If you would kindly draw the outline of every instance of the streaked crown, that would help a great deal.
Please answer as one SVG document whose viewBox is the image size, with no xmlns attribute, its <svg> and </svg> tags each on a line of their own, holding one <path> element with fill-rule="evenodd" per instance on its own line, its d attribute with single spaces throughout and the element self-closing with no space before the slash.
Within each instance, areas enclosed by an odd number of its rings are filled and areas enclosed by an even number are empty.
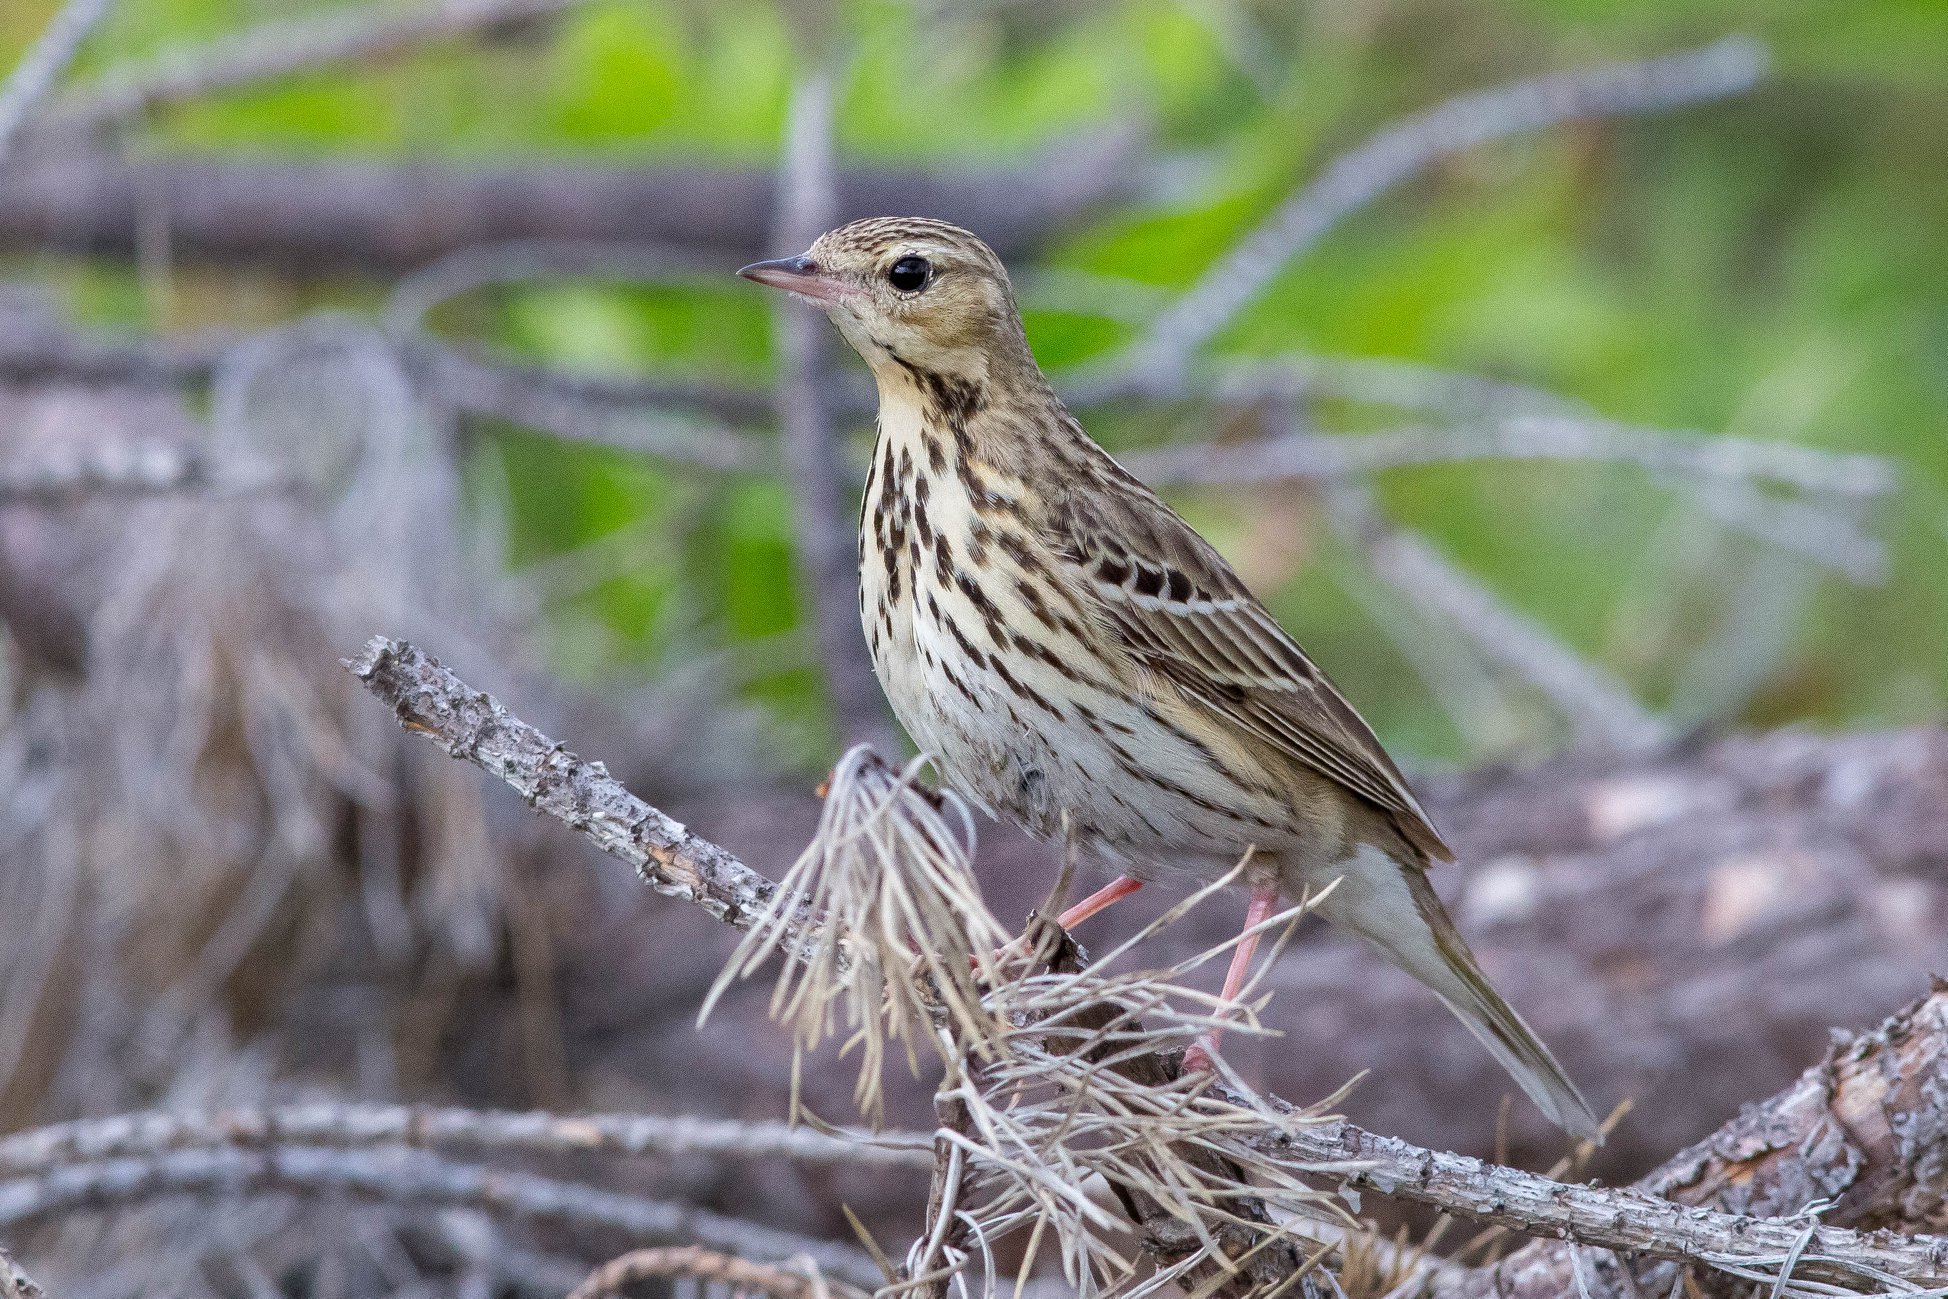
<svg viewBox="0 0 1948 1299">
<path fill-rule="evenodd" d="M 949 223 L 925 218 L 894 217 L 860 219 L 822 235 L 803 256 L 813 274 L 834 287 L 823 304 L 848 340 L 876 368 L 915 366 L 937 373 L 984 380 L 994 371 L 1031 363 L 1007 271 L 995 253 L 973 233 Z"/>
</svg>

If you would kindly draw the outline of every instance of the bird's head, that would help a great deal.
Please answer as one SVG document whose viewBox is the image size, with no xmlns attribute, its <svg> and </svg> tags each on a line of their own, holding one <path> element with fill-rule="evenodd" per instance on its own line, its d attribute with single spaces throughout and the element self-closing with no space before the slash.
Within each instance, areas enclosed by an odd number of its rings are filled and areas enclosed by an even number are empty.
<svg viewBox="0 0 1948 1299">
<path fill-rule="evenodd" d="M 984 384 L 998 368 L 1032 365 L 1011 286 L 1002 263 L 989 247 L 970 232 L 944 222 L 918 218 L 872 218 L 853 222 L 822 235 L 800 256 L 756 263 L 738 271 L 746 279 L 790 292 L 821 307 L 882 380 L 897 380 L 902 371 L 920 370 Z"/>
</svg>

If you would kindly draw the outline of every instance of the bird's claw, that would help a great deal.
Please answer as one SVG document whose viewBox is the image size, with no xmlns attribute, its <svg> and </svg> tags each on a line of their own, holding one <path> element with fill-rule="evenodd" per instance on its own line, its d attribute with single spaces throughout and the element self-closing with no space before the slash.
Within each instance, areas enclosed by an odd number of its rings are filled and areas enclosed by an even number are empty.
<svg viewBox="0 0 1948 1299">
<path fill-rule="evenodd" d="M 1216 1071 L 1217 1042 L 1213 1035 L 1203 1033 L 1186 1051 L 1180 1067 L 1180 1074 L 1212 1073 Z"/>
</svg>

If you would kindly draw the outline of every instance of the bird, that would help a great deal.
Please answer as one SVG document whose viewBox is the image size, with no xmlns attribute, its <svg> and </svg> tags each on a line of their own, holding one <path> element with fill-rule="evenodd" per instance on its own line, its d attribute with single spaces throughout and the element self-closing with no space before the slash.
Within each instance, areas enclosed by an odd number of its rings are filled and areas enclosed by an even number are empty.
<svg viewBox="0 0 1948 1299">
<path fill-rule="evenodd" d="M 1086 433 L 1038 367 L 1002 260 L 972 232 L 935 219 L 859 219 L 820 235 L 802 255 L 752 263 L 737 274 L 820 307 L 871 370 L 878 392 L 877 433 L 859 517 L 860 615 L 873 666 L 895 716 L 952 789 L 987 814 L 1011 821 L 1036 838 L 1069 844 L 1122 873 L 1059 917 L 1068 929 L 1157 878 L 1211 882 L 1244 861 L 1250 901 L 1222 994 L 1229 1004 L 1246 982 L 1260 927 L 1283 900 L 1314 896 L 1325 919 L 1354 933 L 1441 998 L 1550 1120 L 1575 1136 L 1599 1137 L 1594 1111 L 1545 1045 L 1490 983 L 1428 880 L 1429 868 L 1454 856 L 1367 723 L 1209 542 Z M 1207 1034 L 1185 1052 L 1184 1071 L 1214 1069 L 1217 1039 Z"/>
</svg>

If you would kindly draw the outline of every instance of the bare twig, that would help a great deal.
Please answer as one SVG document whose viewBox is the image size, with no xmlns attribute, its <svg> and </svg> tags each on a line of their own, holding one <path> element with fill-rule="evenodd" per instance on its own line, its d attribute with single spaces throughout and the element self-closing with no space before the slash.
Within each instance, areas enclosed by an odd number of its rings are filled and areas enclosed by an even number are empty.
<svg viewBox="0 0 1948 1299">
<path fill-rule="evenodd" d="M 1540 1176 L 1415 1146 L 1340 1123 L 1300 1123 L 1239 1139 L 1271 1169 L 1348 1165 L 1351 1184 L 1468 1217 L 1605 1248 L 1698 1262 L 1739 1275 L 1773 1277 L 1806 1232 L 1804 1223 L 1683 1207 L 1641 1192 L 1562 1184 Z M 752 908 L 769 898 L 773 887 L 727 852 L 682 829 L 623 790 L 601 767 L 580 761 L 411 646 L 376 638 L 350 669 L 398 713 L 401 722 L 505 780 L 538 808 L 564 821 L 606 852 L 632 864 L 653 888 L 697 903 L 728 923 L 747 926 Z M 1948 1242 L 1932 1237 L 1873 1236 L 1822 1227 L 1807 1241 L 1797 1276 L 1820 1284 L 1931 1287 L 1948 1286 Z M 801 955 L 823 940 L 809 919 L 788 929 L 781 942 L 789 954 Z M 1261 1104 L 1296 1113 L 1268 1096 L 1236 1104 Z"/>
<path fill-rule="evenodd" d="M 446 1108 L 318 1103 L 265 1109 L 234 1109 L 203 1113 L 142 1112 L 44 1127 L 0 1137 L 0 1179 L 42 1176 L 78 1164 L 156 1156 L 180 1150 L 315 1145 L 352 1149 L 382 1147 L 445 1150 L 456 1148 L 545 1154 L 618 1155 L 701 1153 L 741 1157 L 772 1157 L 923 1169 L 929 1166 L 928 1135 L 816 1130 L 773 1122 L 700 1119 L 686 1116 L 628 1115 L 569 1116 Z"/>
<path fill-rule="evenodd" d="M 535 238 L 678 245 L 709 251 L 731 270 L 771 246 L 778 178 L 772 169 L 668 164 L 632 166 L 560 161 L 493 165 L 477 162 L 243 158 L 181 155 L 138 159 L 85 150 L 78 153 L 39 152 L 18 158 L 0 192 L 0 248 L 126 254 L 135 250 L 144 209 L 166 213 L 170 253 L 179 264 L 207 261 L 273 266 L 299 277 L 410 270 L 463 248 Z M 1005 255 L 1021 256 L 1105 203 L 1142 191 L 1146 172 L 1133 158 L 1135 139 L 1120 134 L 1067 140 L 1017 165 L 944 169 L 846 168 L 837 173 L 838 219 L 897 211 L 947 218 L 974 230 Z"/>
<path fill-rule="evenodd" d="M 142 335 L 86 329 L 66 325 L 53 312 L 30 305 L 10 302 L 0 306 L 0 381 L 17 384 L 54 383 L 152 388 L 194 387 L 207 383 L 224 351 L 236 341 L 231 337 L 165 340 Z"/>
<path fill-rule="evenodd" d="M 22 127 L 75 56 L 84 41 L 111 9 L 115 0 L 68 0 L 0 88 L 0 164 L 5 162 Z"/>
<path fill-rule="evenodd" d="M 638 451 L 712 470 L 760 469 L 776 462 L 770 448 L 741 426 L 767 417 L 770 405 L 762 393 L 715 384 L 570 374 L 505 360 L 475 358 L 425 332 L 414 331 L 394 341 L 419 390 L 437 402 L 472 417 L 500 420 L 565 438 Z M 0 381 L 196 389 L 208 385 L 226 357 L 250 342 L 248 337 L 225 336 L 167 340 L 72 328 L 39 311 L 0 311 Z"/>
<path fill-rule="evenodd" d="M 1892 492 L 1900 483 L 1894 465 L 1880 456 L 1828 452 L 1786 443 L 1626 426 L 1583 415 L 1517 415 L 1455 426 L 1413 426 L 1351 436 L 1290 433 L 1246 443 L 1182 445 L 1126 457 L 1127 465 L 1153 483 L 1239 484 L 1299 478 L 1336 480 L 1404 467 L 1485 459 L 1619 462 L 1638 465 L 1667 486 L 1693 498 L 1718 521 L 1774 547 L 1810 559 L 1857 582 L 1874 582 L 1884 576 L 1886 556 L 1878 542 L 1862 533 L 1848 516 L 1800 499 L 1778 499 L 1761 491 L 1758 483 L 1785 486 L 1810 495 L 1835 497 L 1842 508 Z"/>
<path fill-rule="evenodd" d="M 772 457 L 742 427 L 770 419 L 773 399 L 760 388 L 642 376 L 569 373 L 507 358 L 471 356 L 422 331 L 395 340 L 417 382 L 435 399 L 470 413 L 525 422 L 532 416 L 540 427 L 577 440 L 604 441 L 609 420 L 619 422 L 616 438 L 623 446 L 646 442 L 621 417 L 630 413 L 693 412 L 722 421 L 721 435 L 736 446 L 711 453 L 705 464 L 724 457 L 728 467 L 765 465 Z M 223 357 L 245 340 L 236 335 L 202 335 L 164 339 L 63 325 L 51 312 L 0 303 L 0 381 L 161 388 L 196 388 L 207 384 Z M 868 387 L 848 372 L 833 374 L 833 389 L 847 415 L 870 415 L 873 399 Z"/>
<path fill-rule="evenodd" d="M 867 658 L 857 612 L 857 546 L 849 521 L 856 512 L 846 504 L 839 431 L 830 395 L 831 341 L 825 320 L 802 303 L 786 298 L 772 306 L 778 334 L 780 367 L 775 398 L 784 465 L 791 485 L 797 561 L 826 689 L 842 740 L 864 739 L 890 751 L 892 743 L 880 692 Z M 838 208 L 832 151 L 833 77 L 825 70 L 808 76 L 796 89 L 788 116 L 774 243 L 779 256 L 799 253 L 833 224 Z"/>
<path fill-rule="evenodd" d="M 874 1276 L 874 1267 L 858 1251 L 701 1210 L 551 1179 L 455 1162 L 420 1151 L 374 1152 L 287 1147 L 266 1149 L 188 1150 L 67 1167 L 37 1178 L 0 1183 L 0 1226 L 13 1226 L 80 1209 L 104 1209 L 173 1194 L 233 1196 L 277 1192 L 306 1194 L 341 1193 L 387 1203 L 409 1203 L 474 1209 L 491 1214 L 616 1230 L 640 1237 L 691 1240 L 778 1260 L 806 1256 L 837 1275 L 858 1279 Z"/>
<path fill-rule="evenodd" d="M 670 281 L 685 277 L 720 276 L 725 269 L 720 262 L 694 250 L 643 243 L 552 239 L 530 239 L 458 250 L 402 278 L 391 290 L 384 313 L 386 327 L 395 337 L 410 338 L 424 327 L 427 315 L 442 303 L 484 288 L 531 280 Z"/>
<path fill-rule="evenodd" d="M 536 429 L 559 438 L 644 453 L 713 471 L 764 468 L 776 460 L 768 448 L 746 431 L 727 425 L 713 416 L 607 398 L 601 380 L 583 380 L 546 371 L 479 360 L 424 334 L 407 345 L 412 367 L 434 399 L 466 415 Z"/>
<path fill-rule="evenodd" d="M 44 1299 L 45 1292 L 14 1260 L 4 1249 L 0 1249 L 0 1299 Z"/>
<path fill-rule="evenodd" d="M 786 1266 L 759 1264 L 734 1255 L 694 1246 L 677 1246 L 632 1251 L 597 1267 L 568 1299 L 602 1299 L 622 1292 L 638 1282 L 651 1279 L 681 1277 L 725 1286 L 734 1294 L 760 1293 L 778 1299 L 825 1299 L 825 1295 L 863 1299 L 864 1291 Z"/>
<path fill-rule="evenodd" d="M 1242 444 L 1177 446 L 1130 460 L 1152 481 L 1218 484 L 1358 476 L 1395 468 L 1486 459 L 1520 460 L 1618 461 L 1661 473 L 1779 484 L 1807 493 L 1859 498 L 1884 496 L 1899 485 L 1895 466 L 1881 456 L 1832 453 L 1788 443 L 1627 426 L 1593 418 L 1516 415 L 1490 422 L 1443 426 L 1412 426 L 1348 436 L 1290 434 Z"/>
<path fill-rule="evenodd" d="M 1466 574 L 1417 533 L 1391 525 L 1361 489 L 1348 483 L 1333 492 L 1328 503 L 1335 520 L 1356 542 L 1376 573 L 1427 609 L 1438 614 L 1466 636 L 1487 660 L 1498 664 L 1535 686 L 1559 709 L 1585 741 L 1625 751 L 1655 748 L 1667 738 L 1665 727 L 1620 682 L 1558 640 L 1548 629 L 1512 608 L 1474 578 Z"/>
<path fill-rule="evenodd" d="M 35 463 L 0 463 L 0 504 L 55 504 L 105 496 L 139 496 L 191 492 L 222 495 L 241 495 L 288 490 L 298 485 L 290 475 L 271 470 L 216 463 L 200 451 L 171 444 L 112 442 L 74 449 L 73 454 L 41 458 Z"/>
<path fill-rule="evenodd" d="M 1444 157 L 1485 142 L 1573 120 L 1655 112 L 1738 93 L 1752 86 L 1766 70 L 1766 51 L 1751 38 L 1733 37 L 1703 48 L 1649 60 L 1556 74 L 1463 95 L 1388 127 L 1333 161 L 1199 278 L 1122 357 L 1119 368 L 1132 372 L 1181 370 L 1187 358 L 1254 300 L 1290 260 L 1307 249 L 1343 218 Z"/>
<path fill-rule="evenodd" d="M 403 7 L 385 3 L 352 10 L 335 10 L 267 23 L 207 43 L 170 48 L 137 65 L 111 68 L 96 79 L 60 97 L 37 131 L 94 130 L 147 111 L 338 64 L 375 59 L 429 42 L 461 38 L 508 25 L 549 17 L 580 4 L 584 0 L 428 0 Z"/>
</svg>

